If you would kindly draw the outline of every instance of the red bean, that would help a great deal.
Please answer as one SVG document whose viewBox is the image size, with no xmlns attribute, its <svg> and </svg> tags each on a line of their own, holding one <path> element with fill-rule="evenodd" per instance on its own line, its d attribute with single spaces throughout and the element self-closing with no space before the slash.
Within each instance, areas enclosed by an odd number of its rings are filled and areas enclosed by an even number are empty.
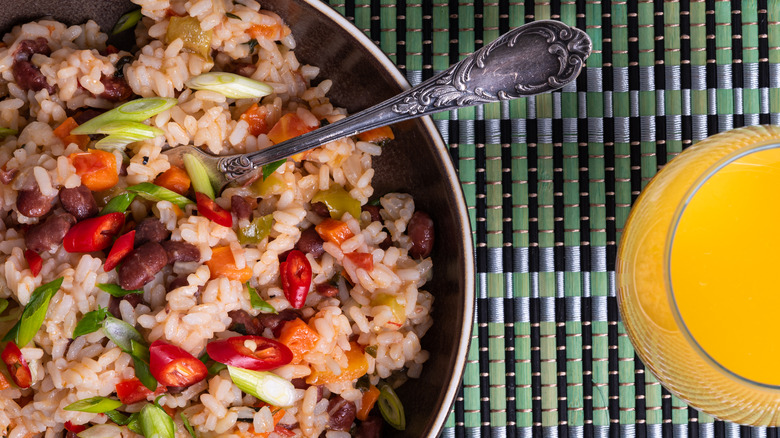
<svg viewBox="0 0 780 438">
<path fill-rule="evenodd" d="M 356 407 L 354 402 L 345 400 L 344 398 L 339 395 L 329 400 L 328 409 L 329 418 L 328 423 L 328 428 L 335 430 L 348 431 L 351 427 L 355 419 L 356 413 Z"/>
<path fill-rule="evenodd" d="M 139 289 L 149 282 L 154 279 L 155 275 L 168 263 L 168 256 L 165 249 L 159 243 L 153 242 L 147 242 L 130 253 L 118 269 L 119 285 L 126 290 L 132 290 Z"/>
<path fill-rule="evenodd" d="M 367 419 L 361 422 L 357 429 L 356 438 L 380 438 L 383 422 L 381 417 L 370 415 Z"/>
<path fill-rule="evenodd" d="M 199 248 L 190 243 L 181 241 L 169 241 L 171 240 L 162 242 L 162 245 L 166 252 L 168 259 L 168 263 L 181 262 L 190 262 L 199 261 L 201 256 Z"/>
<path fill-rule="evenodd" d="M 324 253 L 323 244 L 324 242 L 313 226 L 301 232 L 301 236 L 296 244 L 296 248 L 302 252 L 307 253 L 311 253 L 315 258 L 319 258 Z"/>
<path fill-rule="evenodd" d="M 427 213 L 420 211 L 416 211 L 413 215 L 407 227 L 407 232 L 412 242 L 412 246 L 408 253 L 414 258 L 424 258 L 429 256 L 432 252 L 434 241 L 434 223 Z"/>
<path fill-rule="evenodd" d="M 382 218 L 380 214 L 380 207 L 373 205 L 367 205 L 369 204 L 362 206 L 362 211 L 366 211 L 370 213 L 371 219 L 372 223 L 373 222 L 377 221 L 382 222 Z"/>
<path fill-rule="evenodd" d="M 63 188 L 59 194 L 61 203 L 64 209 L 78 220 L 82 220 L 96 215 L 100 212 L 91 190 L 85 186 L 82 185 L 74 188 Z"/>
<path fill-rule="evenodd" d="M 237 331 L 243 334 L 257 336 L 262 335 L 264 328 L 258 319 L 247 312 L 241 309 L 228 312 L 228 316 L 231 318 L 232 322 L 230 326 L 230 330 Z"/>
<path fill-rule="evenodd" d="M 129 99 L 134 93 L 124 78 L 113 76 L 102 76 L 100 80 L 103 84 L 106 90 L 98 96 L 113 102 L 120 102 Z"/>
<path fill-rule="evenodd" d="M 325 204 L 321 202 L 316 202 L 318 203 L 312 203 L 311 207 L 314 212 L 319 216 L 325 218 L 326 218 L 330 217 L 330 213 L 328 208 Z"/>
<path fill-rule="evenodd" d="M 317 293 L 325 297 L 333 297 L 339 294 L 339 290 L 337 287 L 332 285 L 328 283 L 324 283 L 317 285 L 316 290 Z"/>
<path fill-rule="evenodd" d="M 70 213 L 55 213 L 44 222 L 32 226 L 28 228 L 25 235 L 25 239 L 27 248 L 37 252 L 49 251 L 62 243 L 65 235 L 71 227 L 76 223 L 76 219 Z"/>
<path fill-rule="evenodd" d="M 151 217 L 144 219 L 137 224 L 134 243 L 136 247 L 150 241 L 159 243 L 166 239 L 171 234 L 158 218 Z"/>
<path fill-rule="evenodd" d="M 231 198 L 231 211 L 236 214 L 239 221 L 245 219 L 250 219 L 252 212 L 252 208 L 251 206 L 244 197 L 237 195 L 233 195 Z"/>
<path fill-rule="evenodd" d="M 44 196 L 37 185 L 34 185 L 33 188 L 25 190 L 20 190 L 17 195 L 17 210 L 23 215 L 29 217 L 41 217 L 50 211 L 54 204 L 56 198 Z"/>
</svg>

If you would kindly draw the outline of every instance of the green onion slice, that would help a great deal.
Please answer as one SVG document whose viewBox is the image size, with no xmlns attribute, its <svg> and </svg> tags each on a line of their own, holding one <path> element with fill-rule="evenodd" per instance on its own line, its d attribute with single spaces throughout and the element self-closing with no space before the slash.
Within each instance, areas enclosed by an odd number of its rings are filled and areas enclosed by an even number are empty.
<svg viewBox="0 0 780 438">
<path fill-rule="evenodd" d="M 229 18 L 235 19 L 242 20 L 240 16 L 228 12 L 228 13 L 224 14 Z"/>
<path fill-rule="evenodd" d="M 115 297 L 120 298 L 130 294 L 141 294 L 144 292 L 143 289 L 133 290 L 123 290 L 120 286 L 112 284 L 97 284 L 97 287 Z"/>
<path fill-rule="evenodd" d="M 132 345 L 131 341 L 134 340 L 139 343 L 143 344 L 144 340 L 140 333 L 132 326 L 124 321 L 108 315 L 103 323 L 103 330 L 107 337 L 123 350 L 125 352 L 132 355 L 133 353 Z"/>
<path fill-rule="evenodd" d="M 91 311 L 84 315 L 81 320 L 77 323 L 72 336 L 74 339 L 80 336 L 95 332 L 101 328 L 102 324 L 108 313 L 106 308 L 99 307 L 97 310 Z"/>
<path fill-rule="evenodd" d="M 228 366 L 229 373 L 231 378 L 238 388 L 251 395 L 274 406 L 283 407 L 291 406 L 294 402 L 295 392 L 295 388 L 289 381 L 269 372 L 261 371 L 256 371 Z"/>
<path fill-rule="evenodd" d="M 73 411 L 93 413 L 104 413 L 115 409 L 121 406 L 122 402 L 104 397 L 92 397 L 86 399 L 80 400 L 62 408 L 67 411 Z"/>
<path fill-rule="evenodd" d="M 112 198 L 103 208 L 100 213 L 101 216 L 107 214 L 111 213 L 118 212 L 124 213 L 129 207 L 132 202 L 137 195 L 136 193 L 124 193 L 119 195 Z"/>
<path fill-rule="evenodd" d="M 393 389 L 388 384 L 380 385 L 380 394 L 377 402 L 379 407 L 380 413 L 387 423 L 397 430 L 405 430 L 406 423 L 403 405 Z"/>
<path fill-rule="evenodd" d="M 156 202 L 163 201 L 168 201 L 176 205 L 183 210 L 190 204 L 195 204 L 192 200 L 168 189 L 148 182 L 138 184 L 128 187 L 127 191 L 141 196 L 146 199 Z"/>
<path fill-rule="evenodd" d="M 263 176 L 264 181 L 266 179 L 273 173 L 282 165 L 287 161 L 286 159 L 283 159 L 276 161 L 266 165 L 262 167 Z"/>
<path fill-rule="evenodd" d="M 3 341 L 9 341 L 13 340 L 20 348 L 26 346 L 33 338 L 40 328 L 45 318 L 51 298 L 60 288 L 63 281 L 63 276 L 53 281 L 40 286 L 34 290 L 30 300 L 23 310 L 20 321 L 4 336 Z"/>
<path fill-rule="evenodd" d="M 127 425 L 128 429 L 138 434 L 142 434 L 142 431 L 139 422 L 139 413 L 137 412 L 130 415 Z"/>
<path fill-rule="evenodd" d="M 132 28 L 141 20 L 142 16 L 141 8 L 127 13 L 121 16 L 115 25 L 112 31 L 112 36 Z"/>
<path fill-rule="evenodd" d="M 188 416 L 185 416 L 183 412 L 180 412 L 180 417 L 186 429 L 192 438 L 198 438 L 198 437 L 194 429 L 191 425 L 187 417 Z"/>
<path fill-rule="evenodd" d="M 248 98 L 259 98 L 273 93 L 273 88 L 267 84 L 244 77 L 236 74 L 224 72 L 208 72 L 190 79 L 184 84 L 190 88 L 198 90 L 210 90 L 221 94 L 229 98 L 237 99 Z"/>
<path fill-rule="evenodd" d="M 211 179 L 208 171 L 202 162 L 194 154 L 185 154 L 182 158 L 186 170 L 191 180 L 193 188 L 196 192 L 203 193 L 213 200 L 215 197 L 214 189 L 211 183 Z"/>
<path fill-rule="evenodd" d="M 153 138 L 165 134 L 161 129 L 138 122 L 122 120 L 118 120 L 101 126 L 97 130 L 97 134 L 116 135 L 133 135 L 142 136 L 145 138 Z"/>
<path fill-rule="evenodd" d="M 81 125 L 71 131 L 72 135 L 92 134 L 96 134 L 100 128 L 107 124 L 118 121 L 127 121 L 140 122 L 168 109 L 175 105 L 178 101 L 174 98 L 169 98 L 156 97 L 152 98 L 142 98 L 131 101 L 100 115 L 93 118 Z"/>
<path fill-rule="evenodd" d="M 157 387 L 157 381 L 150 372 L 149 365 L 142 360 L 136 357 L 133 357 L 134 368 L 136 376 L 143 385 L 151 391 L 155 391 Z"/>
<path fill-rule="evenodd" d="M 161 408 L 154 404 L 146 404 L 138 416 L 140 428 L 144 437 L 149 438 L 175 438 L 175 425 L 173 419 Z"/>
<path fill-rule="evenodd" d="M 118 411 L 114 410 L 109 410 L 111 411 L 104 412 L 109 419 L 115 423 L 120 426 L 125 426 L 130 422 L 130 418 L 122 413 Z"/>
<path fill-rule="evenodd" d="M 2 139 L 8 136 L 15 135 L 19 132 L 15 129 L 10 128 L 0 127 L 0 139 Z"/>
<path fill-rule="evenodd" d="M 4 299 L 0 298 L 0 314 L 8 307 L 9 303 L 10 302 L 6 299 Z"/>
<path fill-rule="evenodd" d="M 136 339 L 131 339 L 130 342 L 131 346 L 131 350 L 130 354 L 148 364 L 150 360 L 150 349 L 144 344 L 135 340 Z"/>
<path fill-rule="evenodd" d="M 264 313 L 268 313 L 279 314 L 274 307 L 260 297 L 257 291 L 249 285 L 247 281 L 246 285 L 249 291 L 250 303 L 253 309 L 257 309 Z"/>
<path fill-rule="evenodd" d="M 128 144 L 143 140 L 150 138 L 154 138 L 146 135 L 141 135 L 127 133 L 123 134 L 115 134 L 109 135 L 101 139 L 94 144 L 94 148 L 107 151 L 120 150 L 124 151 Z"/>
</svg>

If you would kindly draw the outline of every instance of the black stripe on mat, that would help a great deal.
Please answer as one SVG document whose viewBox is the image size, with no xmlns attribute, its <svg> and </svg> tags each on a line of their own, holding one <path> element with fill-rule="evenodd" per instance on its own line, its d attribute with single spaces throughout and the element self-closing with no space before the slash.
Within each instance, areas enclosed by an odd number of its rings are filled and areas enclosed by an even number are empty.
<svg viewBox="0 0 780 438">
<path fill-rule="evenodd" d="M 459 60 L 459 49 L 458 4 L 455 2 L 450 2 L 448 7 L 449 17 L 449 49 L 448 56 L 450 65 L 457 63 Z M 448 130 L 450 146 L 449 150 L 453 163 L 459 163 L 460 125 L 457 116 L 457 111 L 452 111 L 448 126 Z"/>
<path fill-rule="evenodd" d="M 720 420 L 716 420 L 714 423 L 714 437 L 717 438 L 725 438 L 726 436 L 726 431 L 725 424 L 724 422 Z"/>
<path fill-rule="evenodd" d="M 637 2 L 628 2 L 628 15 L 627 20 L 629 41 L 628 44 L 628 57 L 629 65 L 628 70 L 629 92 L 640 91 L 639 49 L 638 40 L 638 6 Z M 640 117 L 630 117 L 629 122 L 630 159 L 631 171 L 630 169 L 631 188 L 632 205 L 641 190 L 641 148 L 639 139 L 641 138 Z"/>
<path fill-rule="evenodd" d="M 766 433 L 766 438 L 778 438 L 778 429 L 775 427 L 770 427 L 766 429 L 767 435 Z M 697 438 L 699 437 L 694 437 Z"/>
<path fill-rule="evenodd" d="M 424 1 L 422 4 L 422 73 L 422 81 L 427 80 L 433 76 L 433 47 L 432 43 L 433 37 L 433 22 L 432 18 L 433 12 L 433 2 L 429 1 Z"/>
<path fill-rule="evenodd" d="M 553 205 L 554 223 L 553 228 L 555 245 L 553 249 L 554 259 L 554 271 L 563 273 L 566 269 L 563 241 L 564 243 L 564 201 L 563 197 L 564 183 L 563 168 L 564 164 L 563 149 L 563 120 L 555 117 L 552 121 L 553 160 Z M 556 344 L 557 392 L 558 402 L 557 406 L 558 422 L 558 438 L 568 438 L 568 416 L 566 339 L 566 311 L 565 298 L 555 298 Z"/>
<path fill-rule="evenodd" d="M 759 64 L 758 62 L 759 72 L 759 88 L 769 89 L 770 84 L 769 52 L 768 39 L 768 29 L 767 0 L 758 0 L 758 44 Z M 770 114 L 762 112 L 759 117 L 760 124 L 769 124 L 771 121 Z"/>
<path fill-rule="evenodd" d="M 609 432 L 610 438 L 620 438 L 621 434 L 619 419 L 620 418 L 619 411 L 619 382 L 618 367 L 619 363 L 618 348 L 618 331 L 617 322 L 619 317 L 616 297 L 607 297 L 608 333 L 608 344 L 609 348 L 608 355 L 608 362 L 609 408 L 609 413 L 610 419 Z"/>
<path fill-rule="evenodd" d="M 715 0 L 706 0 L 706 36 L 707 34 L 706 47 L 707 62 L 706 69 L 706 86 L 708 90 L 716 90 L 717 88 L 716 42 L 715 37 L 716 32 L 715 7 Z M 718 125 L 717 114 L 707 114 L 707 131 L 709 136 L 716 134 L 718 131 Z"/>
<path fill-rule="evenodd" d="M 645 367 L 637 355 L 634 356 L 635 372 L 634 378 L 635 394 L 635 406 L 636 438 L 645 438 L 647 434 L 646 418 L 647 418 L 646 404 Z"/>
<path fill-rule="evenodd" d="M 345 12 L 344 14 L 347 19 L 354 24 L 355 22 L 355 0 L 345 0 Z"/>
<path fill-rule="evenodd" d="M 381 25 L 380 21 L 381 7 L 381 3 L 378 1 L 372 1 L 370 5 L 370 23 L 369 32 L 371 40 L 377 45 L 381 44 L 380 43 L 381 37 Z"/>
<path fill-rule="evenodd" d="M 680 0 L 680 34 L 681 38 L 680 43 L 680 51 L 681 63 L 680 67 L 681 77 L 681 89 L 686 92 L 690 93 L 692 84 L 691 63 L 691 50 L 690 35 L 691 31 L 690 20 L 690 0 Z M 683 149 L 692 144 L 692 116 L 689 114 L 683 114 L 681 118 L 682 144 Z"/>
<path fill-rule="evenodd" d="M 733 89 L 742 89 L 744 85 L 743 57 L 742 28 L 741 0 L 732 0 L 731 5 L 732 13 L 731 18 L 732 40 L 731 38 L 732 51 L 732 85 Z M 745 126 L 744 113 L 744 106 L 737 109 L 735 101 L 735 109 L 739 114 L 733 114 L 733 124 L 735 128 Z"/>
<path fill-rule="evenodd" d="M 537 166 L 537 145 L 538 141 L 537 120 L 529 117 L 526 129 L 527 135 L 528 188 L 529 242 L 529 272 L 538 274 L 539 268 L 538 231 Z M 530 306 L 531 379 L 532 411 L 533 437 L 542 437 L 541 374 L 540 339 L 540 308 L 538 299 L 531 299 Z"/>
<path fill-rule="evenodd" d="M 503 114 L 500 123 L 500 139 L 502 147 L 501 155 L 502 171 L 502 203 L 503 223 L 502 227 L 503 241 L 502 258 L 505 276 L 512 276 L 514 264 L 513 251 L 513 228 L 512 175 L 511 171 L 512 157 L 512 127 L 508 114 Z M 513 297 L 504 297 L 504 329 L 505 357 L 506 413 L 507 417 L 506 438 L 515 438 L 516 432 L 516 399 L 515 350 L 516 346 L 514 330 L 515 306 Z"/>
<path fill-rule="evenodd" d="M 406 0 L 396 0 L 396 62 L 401 73 L 406 77 L 407 70 L 406 65 L 406 15 L 407 9 L 406 4 Z M 457 160 L 453 160 L 453 163 L 457 164 Z"/>
<path fill-rule="evenodd" d="M 662 420 L 663 418 L 662 427 L 662 436 L 669 437 L 673 436 L 672 413 L 672 404 L 671 395 L 667 389 L 662 386 Z"/>
<path fill-rule="evenodd" d="M 485 121 L 478 118 L 475 122 L 475 142 L 476 194 L 476 229 L 477 239 L 476 258 L 478 275 L 487 273 L 487 225 L 486 216 L 487 212 L 486 191 L 487 184 L 486 175 Z M 488 324 L 489 320 L 488 311 L 489 307 L 488 300 L 484 298 L 477 298 L 478 311 L 477 315 L 480 377 L 480 410 L 482 421 L 481 432 L 484 437 L 490 436 L 489 420 L 490 416 L 490 384 L 489 373 L 485 371 L 490 369 L 488 349 L 489 345 L 489 339 Z M 479 291 L 479 294 L 486 293 L 486 291 Z"/>
<path fill-rule="evenodd" d="M 654 52 L 655 59 L 654 72 L 654 82 L 655 90 L 665 90 L 666 86 L 666 76 L 664 60 L 665 58 L 664 19 L 663 14 L 664 2 L 654 2 L 654 29 L 655 33 Z M 656 162 L 659 170 L 667 161 L 667 154 L 666 117 L 664 108 L 663 115 L 656 115 L 655 119 L 656 129 Z"/>
</svg>

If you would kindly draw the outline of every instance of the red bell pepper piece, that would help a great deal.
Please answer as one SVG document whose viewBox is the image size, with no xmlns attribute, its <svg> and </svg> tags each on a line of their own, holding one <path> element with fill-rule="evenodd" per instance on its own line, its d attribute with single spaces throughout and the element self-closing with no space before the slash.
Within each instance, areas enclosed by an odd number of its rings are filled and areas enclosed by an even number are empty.
<svg viewBox="0 0 780 438">
<path fill-rule="evenodd" d="M 196 192 L 196 201 L 198 210 L 202 216 L 220 225 L 227 227 L 232 227 L 233 221 L 231 212 L 222 208 L 213 200 L 203 193 Z"/>
<path fill-rule="evenodd" d="M 150 372 L 160 384 L 168 386 L 181 387 L 187 387 L 199 382 L 207 376 L 208 372 L 206 365 L 202 362 L 180 347 L 158 340 L 151 344 L 150 349 Z"/>
<path fill-rule="evenodd" d="M 19 387 L 23 389 L 31 386 L 32 382 L 32 376 L 28 365 L 19 348 L 14 341 L 10 341 L 0 355 L 0 357 L 7 367 L 9 374 L 16 384 Z"/>
<path fill-rule="evenodd" d="M 356 265 L 356 267 L 361 268 L 369 272 L 373 270 L 373 255 L 366 253 L 353 253 L 344 254 L 346 258 Z"/>
<path fill-rule="evenodd" d="M 87 429 L 88 428 L 84 425 L 76 425 L 72 424 L 69 420 L 64 425 L 65 429 L 70 432 L 77 434 Z"/>
<path fill-rule="evenodd" d="M 41 270 L 42 266 L 42 259 L 40 255 L 34 251 L 28 249 L 24 252 L 24 256 L 27 262 L 33 276 L 38 276 Z"/>
<path fill-rule="evenodd" d="M 104 266 L 104 271 L 108 272 L 115 268 L 133 249 L 134 243 L 134 238 L 136 231 L 133 230 L 121 236 L 116 240 L 107 257 Z"/>
<path fill-rule="evenodd" d="M 212 342 L 207 345 L 207 352 L 210 358 L 218 362 L 231 366 L 257 371 L 265 371 L 277 368 L 291 362 L 293 358 L 293 353 L 287 346 L 277 341 L 263 337 L 262 336 L 238 336 Z M 254 343 L 254 348 L 250 348 L 246 345 Z"/>
<path fill-rule="evenodd" d="M 125 217 L 123 213 L 116 212 L 84 220 L 71 227 L 65 236 L 63 241 L 64 249 L 68 252 L 90 252 L 102 250 L 110 246 L 114 236 L 120 232 L 124 223 Z"/>
<path fill-rule="evenodd" d="M 142 382 L 137 378 L 134 378 L 121 381 L 116 384 L 116 390 L 119 400 L 125 405 L 136 403 L 147 399 L 148 396 L 152 394 L 159 395 L 166 391 L 166 387 L 161 384 L 158 385 L 156 390 L 154 393 L 144 386 Z"/>
<path fill-rule="evenodd" d="M 299 309 L 303 307 L 310 288 L 312 276 L 312 269 L 308 260 L 302 252 L 298 250 L 292 250 L 285 261 L 280 264 L 280 273 L 282 286 L 285 296 L 293 308 Z"/>
</svg>

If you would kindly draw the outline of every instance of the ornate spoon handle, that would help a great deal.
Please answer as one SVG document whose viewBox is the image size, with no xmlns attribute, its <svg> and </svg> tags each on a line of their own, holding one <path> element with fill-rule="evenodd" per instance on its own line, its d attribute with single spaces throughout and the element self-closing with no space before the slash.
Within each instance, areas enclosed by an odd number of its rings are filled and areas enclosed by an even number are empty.
<svg viewBox="0 0 780 438">
<path fill-rule="evenodd" d="M 577 77 L 591 51 L 591 41 L 585 32 L 556 21 L 537 21 L 512 30 L 434 77 L 392 98 L 337 122 L 255 153 L 222 157 L 219 161 L 219 168 L 229 180 L 239 178 L 257 167 L 313 148 L 328 142 L 386 125 L 451 109 L 539 94 L 563 87 Z"/>
</svg>

